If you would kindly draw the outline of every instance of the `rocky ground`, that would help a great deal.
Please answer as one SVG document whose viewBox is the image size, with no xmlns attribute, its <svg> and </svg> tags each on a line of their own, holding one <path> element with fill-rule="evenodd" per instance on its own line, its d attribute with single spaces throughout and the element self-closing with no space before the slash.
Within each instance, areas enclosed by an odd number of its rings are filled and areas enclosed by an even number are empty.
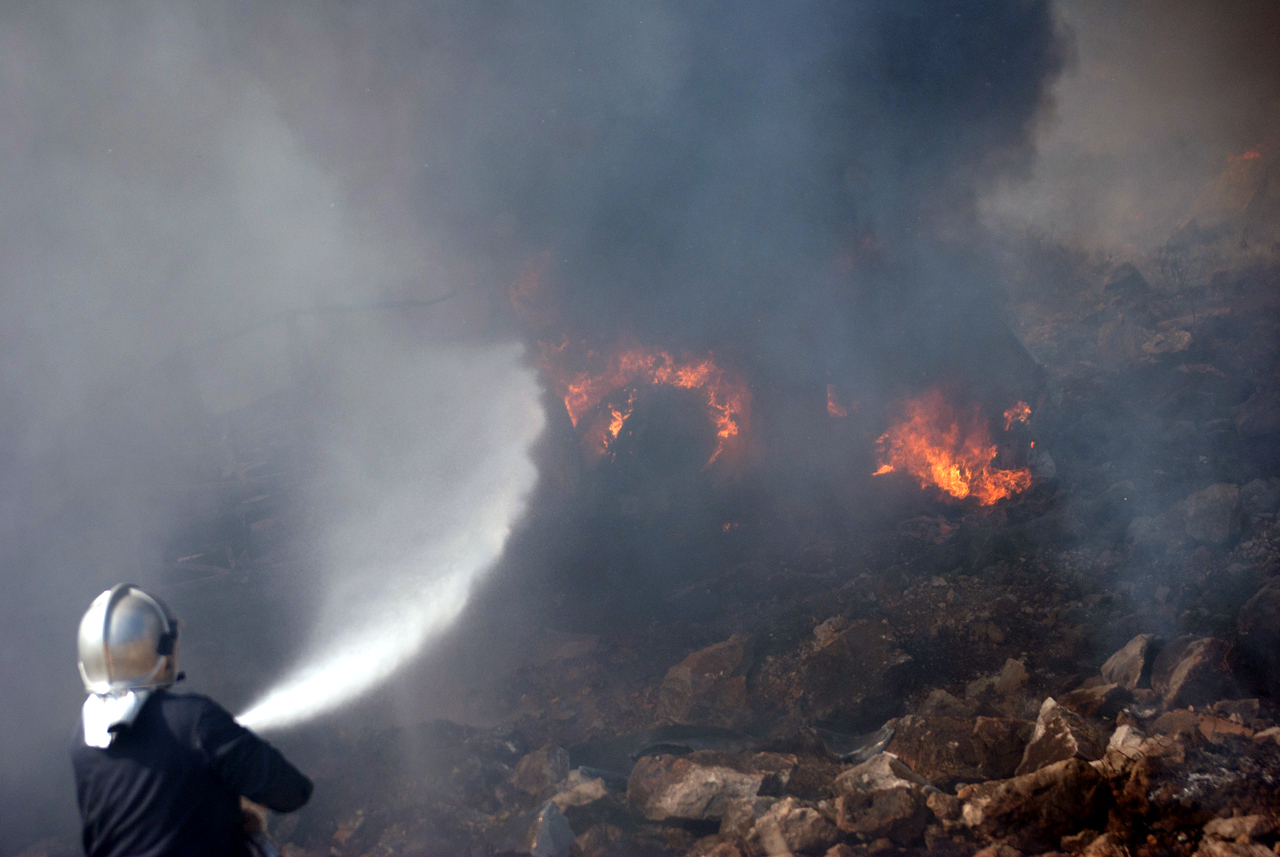
<svg viewBox="0 0 1280 857">
<path fill-rule="evenodd" d="M 1280 499 L 1276 268 L 1254 267 L 1220 274 L 1190 296 L 1149 282 L 1136 266 L 1077 261 L 1072 290 L 1019 296 L 1021 335 L 1051 375 L 1030 430 L 1056 460 L 1056 473 L 1016 501 L 989 508 L 919 499 L 895 521 L 846 545 L 797 538 L 789 554 L 712 569 L 669 592 L 672 601 L 713 593 L 721 609 L 699 621 L 610 634 L 542 633 L 533 655 L 501 684 L 497 727 L 481 729 L 440 721 L 337 741 L 324 751 L 315 805 L 272 826 L 288 855 L 778 855 L 931 854 L 1242 855 L 1280 852 Z M 368 759 L 354 779 L 341 757 Z M 418 761 L 408 769 L 394 760 L 406 752 Z"/>
<path fill-rule="evenodd" d="M 908 588 L 886 613 L 919 617 L 933 604 L 928 624 L 835 614 L 775 654 L 768 643 L 737 635 L 684 657 L 656 685 L 628 694 L 620 675 L 633 655 L 590 639 L 566 639 L 563 651 L 529 678 L 511 723 L 483 731 L 437 721 L 406 734 L 375 734 L 333 752 L 369 759 L 365 781 L 337 784 L 320 775 L 317 806 L 274 827 L 290 854 L 696 854 L 700 855 L 913 853 L 1260 854 L 1272 849 L 1280 828 L 1280 711 L 1245 684 L 1250 658 L 1275 658 L 1280 586 L 1269 583 L 1245 604 L 1233 637 L 1136 635 L 1087 676 L 1069 673 L 1066 665 L 1079 662 L 1090 595 L 1067 601 L 1053 588 L 1010 587 L 993 579 L 926 579 Z M 982 661 L 1008 653 L 999 669 L 972 673 L 959 662 L 952 675 L 972 678 L 931 687 L 914 680 L 922 666 L 905 650 L 945 627 L 948 616 L 960 632 L 950 644 L 959 656 L 972 649 Z M 864 735 L 812 726 L 844 717 L 865 721 L 906 695 L 908 711 Z M 383 776 L 407 741 L 427 774 Z M 1012 658 L 1031 633 L 1048 639 L 1048 644 Z M 1235 549 L 1257 555 L 1260 536 Z M 1265 534 L 1274 570 L 1275 529 Z"/>
</svg>

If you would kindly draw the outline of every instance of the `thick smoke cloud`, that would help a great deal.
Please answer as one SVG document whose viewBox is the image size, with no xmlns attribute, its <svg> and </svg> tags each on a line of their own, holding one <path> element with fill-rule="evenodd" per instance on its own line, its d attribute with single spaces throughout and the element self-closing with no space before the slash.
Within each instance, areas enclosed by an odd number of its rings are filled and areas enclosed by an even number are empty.
<svg viewBox="0 0 1280 857">
<path fill-rule="evenodd" d="M 630 333 L 643 339 L 758 349 L 793 364 L 796 325 L 823 326 L 821 348 L 839 349 L 855 332 L 865 337 L 900 309 L 905 283 L 931 293 L 933 274 L 905 276 L 886 289 L 884 268 L 871 270 L 876 247 L 895 260 L 927 259 L 910 245 L 970 233 L 973 195 L 998 177 L 1029 168 L 1033 126 L 1064 53 L 1046 3 L 942 4 L 793 3 L 511 5 L 439 15 L 439 7 L 423 7 L 423 33 L 436 33 L 434 16 L 449 20 L 444 48 L 456 57 L 464 134 L 439 140 L 424 174 L 449 202 L 441 216 L 488 252 L 551 252 L 554 302 L 570 335 Z M 916 308 L 917 324 L 927 328 L 941 319 L 928 303 L 961 291 L 954 274 Z M 896 293 L 883 309 L 873 301 L 883 291 Z"/>
<path fill-rule="evenodd" d="M 900 381 L 948 359 L 958 331 L 984 344 L 999 327 L 985 262 L 975 251 L 974 195 L 1031 165 L 1031 136 L 1065 52 L 1047 2 L 775 3 L 565 2 L 549 3 L 7 5 L 0 15 L 2 323 L 4 563 L 0 679 L 8 687 L 0 816 L 65 822 L 70 810 L 59 710 L 73 718 L 78 696 L 71 628 L 94 593 L 118 580 L 159 581 L 163 544 L 191 511 L 162 499 L 182 449 L 205 428 L 201 420 L 298 383 L 298 348 L 322 351 L 357 334 L 311 315 L 301 331 L 260 322 L 279 313 L 458 292 L 437 314 L 370 323 L 362 332 L 417 353 L 424 338 L 501 341 L 525 330 L 507 307 L 507 289 L 532 258 L 547 258 L 545 300 L 556 318 L 547 331 L 607 341 L 624 334 L 661 345 L 725 353 L 763 386 L 816 385 L 834 370 Z M 261 655 L 222 644 L 241 664 Z M 505 351 L 515 386 L 529 379 Z M 306 616 L 284 616 L 281 627 L 306 627 Z"/>
</svg>

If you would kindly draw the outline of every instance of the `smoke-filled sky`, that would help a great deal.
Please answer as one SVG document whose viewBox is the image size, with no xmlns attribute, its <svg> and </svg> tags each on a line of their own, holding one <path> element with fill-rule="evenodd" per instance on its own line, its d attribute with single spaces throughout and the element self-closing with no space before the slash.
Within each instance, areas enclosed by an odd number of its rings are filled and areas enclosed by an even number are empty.
<svg viewBox="0 0 1280 857">
<path fill-rule="evenodd" d="M 1037 133 L 1038 159 L 1031 180 L 1011 183 L 987 200 L 987 216 L 1000 230 L 1035 228 L 1051 238 L 1091 248 L 1148 250 L 1168 240 L 1170 233 L 1187 221 L 1207 183 L 1223 170 L 1229 158 L 1259 147 L 1274 152 L 1280 142 L 1280 6 L 1268 0 L 1201 2 L 1194 0 L 1134 0 L 1111 4 L 1065 0 L 1056 7 L 1075 48 L 1072 69 L 1053 87 L 1054 109 Z"/>
<path fill-rule="evenodd" d="M 875 380 L 894 375 L 911 348 L 945 358 L 954 331 L 990 328 L 999 309 L 983 252 L 984 226 L 1005 229 L 1046 222 L 1085 242 L 1126 210 L 1113 181 L 1078 181 L 1080 163 L 1136 176 L 1132 196 L 1160 201 L 1186 163 L 1209 164 L 1275 127 L 1274 61 L 1259 73 L 1276 17 L 1267 4 L 1143 3 L 1114 7 L 1038 2 L 621 2 L 447 3 L 8 3 L 0 11 L 0 397 L 0 584 L 0 672 L 6 728 L 0 736 L 0 818 L 49 818 L 48 826 L 0 831 L 0 850 L 66 822 L 70 787 L 62 756 L 79 697 L 72 642 L 75 620 L 97 592 L 118 580 L 161 581 L 160 541 L 183 522 L 157 498 L 180 448 L 210 420 L 297 381 L 296 350 L 283 323 L 242 332 L 278 312 L 457 293 L 435 308 L 372 315 L 357 325 L 305 318 L 306 349 L 355 361 L 332 375 L 375 403 L 439 347 L 477 349 L 477 376 L 454 364 L 446 375 L 468 389 L 498 377 L 528 397 L 533 384 L 514 344 L 525 334 L 505 295 L 531 258 L 545 259 L 545 296 L 555 333 L 606 340 L 624 333 L 656 344 L 726 351 L 744 362 L 805 383 L 854 366 Z M 366 480 L 351 498 L 326 494 L 318 519 L 353 520 L 345 503 L 378 492 Z M 419 450 L 421 440 L 393 430 L 380 450 Z M 361 467 L 330 449 L 333 473 Z M 398 405 L 387 425 L 413 424 Z"/>
</svg>

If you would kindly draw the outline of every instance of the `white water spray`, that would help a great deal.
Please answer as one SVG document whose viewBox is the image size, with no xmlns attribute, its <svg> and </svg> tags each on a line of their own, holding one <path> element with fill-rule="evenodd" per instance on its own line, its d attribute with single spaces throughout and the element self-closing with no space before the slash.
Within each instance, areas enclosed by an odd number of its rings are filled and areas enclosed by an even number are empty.
<svg viewBox="0 0 1280 857">
<path fill-rule="evenodd" d="M 452 623 L 465 607 L 472 587 L 496 561 L 537 477 L 528 452 L 545 422 L 534 374 L 521 365 L 518 346 L 441 349 L 373 357 L 361 350 L 358 369 L 344 371 L 321 502 L 331 518 L 328 558 L 322 577 L 327 599 L 314 628 L 310 656 L 237 718 L 242 724 L 259 731 L 291 726 L 349 702 L 381 683 Z"/>
</svg>

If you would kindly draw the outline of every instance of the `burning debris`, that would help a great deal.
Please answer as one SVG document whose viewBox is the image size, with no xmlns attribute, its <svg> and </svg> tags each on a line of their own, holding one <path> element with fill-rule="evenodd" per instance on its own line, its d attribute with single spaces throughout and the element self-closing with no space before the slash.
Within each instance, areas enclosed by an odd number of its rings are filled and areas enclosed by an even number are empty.
<svg viewBox="0 0 1280 857">
<path fill-rule="evenodd" d="M 742 442 L 749 425 L 751 392 L 742 379 L 717 365 L 713 356 L 673 358 L 667 351 L 625 347 L 603 358 L 603 367 L 595 372 L 567 368 L 567 342 L 555 347 L 540 344 L 542 369 L 550 378 L 575 428 L 584 425 L 584 445 L 598 456 L 608 452 L 631 416 L 638 396 L 646 388 L 663 386 L 697 392 L 705 398 L 708 417 L 715 427 L 717 442 L 706 466 L 714 464 L 729 445 Z M 600 355 L 585 349 L 584 362 L 601 362 Z"/>
<path fill-rule="evenodd" d="M 1034 481 L 1029 468 L 1006 470 L 994 466 L 1000 449 L 991 439 L 988 422 L 977 406 L 966 411 L 953 407 L 939 390 L 931 390 L 904 403 L 901 417 L 876 441 L 879 448 L 879 466 L 874 475 L 902 472 L 917 480 L 922 488 L 937 488 L 954 498 L 962 500 L 971 496 L 985 507 L 1026 490 Z M 1024 422 L 1030 417 L 1030 406 L 1020 401 L 1004 414 L 1006 432 L 1017 422 Z"/>
<path fill-rule="evenodd" d="M 1031 414 L 1031 409 L 1029 404 L 1019 401 L 1004 412 L 1004 431 L 1009 431 L 1015 423 L 1025 423 L 1029 421 Z"/>
</svg>

